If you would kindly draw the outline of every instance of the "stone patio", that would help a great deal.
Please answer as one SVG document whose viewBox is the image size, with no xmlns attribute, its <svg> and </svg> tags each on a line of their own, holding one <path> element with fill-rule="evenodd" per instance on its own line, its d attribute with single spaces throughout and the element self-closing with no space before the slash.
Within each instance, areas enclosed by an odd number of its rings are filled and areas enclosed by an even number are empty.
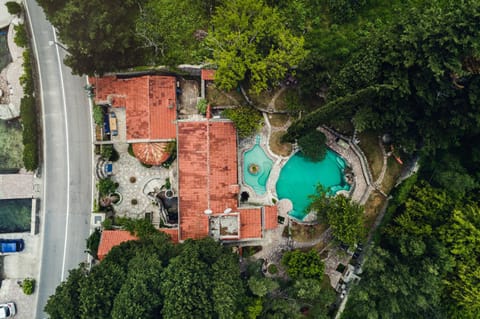
<svg viewBox="0 0 480 319">
<path fill-rule="evenodd" d="M 160 166 L 155 166 L 148 168 L 144 166 L 134 157 L 128 153 L 128 144 L 124 143 L 119 143 L 114 146 L 120 156 L 119 160 L 113 163 L 113 171 L 112 180 L 120 184 L 116 192 L 121 193 L 122 199 L 118 204 L 114 205 L 115 213 L 120 216 L 135 218 L 144 218 L 146 212 L 157 212 L 160 208 L 146 195 L 156 187 L 160 187 L 165 184 L 166 178 L 170 179 L 172 189 L 177 195 L 177 162 L 175 161 L 168 169 Z M 137 200 L 137 204 L 132 204 L 133 199 Z M 130 178 L 135 178 L 135 182 L 131 182 Z"/>
</svg>

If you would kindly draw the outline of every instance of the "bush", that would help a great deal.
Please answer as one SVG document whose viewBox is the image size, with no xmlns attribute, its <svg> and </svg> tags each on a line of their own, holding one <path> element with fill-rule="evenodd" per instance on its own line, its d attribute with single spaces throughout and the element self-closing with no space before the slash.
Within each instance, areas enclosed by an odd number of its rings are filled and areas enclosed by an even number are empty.
<svg viewBox="0 0 480 319">
<path fill-rule="evenodd" d="M 276 265 L 274 264 L 270 264 L 267 269 L 268 273 L 274 275 L 278 273 L 278 269 Z"/>
<path fill-rule="evenodd" d="M 109 160 L 113 152 L 113 146 L 111 145 L 102 145 L 101 148 L 101 155 L 104 159 Z"/>
<path fill-rule="evenodd" d="M 23 155 L 23 159 L 24 165 L 26 170 L 31 171 L 33 171 L 38 168 L 37 146 L 38 145 L 31 143 L 29 143 L 24 145 Z"/>
<path fill-rule="evenodd" d="M 11 1 L 12 2 L 6 2 L 5 4 L 7 8 L 9 14 L 14 15 L 18 15 L 21 13 L 22 13 L 23 8 L 22 7 L 19 3 Z"/>
<path fill-rule="evenodd" d="M 196 107 L 199 114 L 205 115 L 206 113 L 207 107 L 208 105 L 207 100 L 202 98 L 202 99 L 199 100 Z"/>
<path fill-rule="evenodd" d="M 116 188 L 115 183 L 109 178 L 105 179 L 103 179 L 98 182 L 98 189 L 101 197 L 108 195 L 114 192 L 115 192 Z"/>
<path fill-rule="evenodd" d="M 97 252 L 98 252 L 98 248 L 100 241 L 101 237 L 101 233 L 99 229 L 97 227 L 92 234 L 87 238 L 86 242 L 87 250 L 90 255 L 96 259 L 98 259 Z"/>
<path fill-rule="evenodd" d="M 30 278 L 26 278 L 22 283 L 22 288 L 23 292 L 27 295 L 29 295 L 33 294 L 35 286 L 35 279 Z"/>
<path fill-rule="evenodd" d="M 132 157 L 136 157 L 133 151 L 133 145 L 131 144 L 129 144 L 128 149 L 128 154 L 132 156 Z"/>
<path fill-rule="evenodd" d="M 93 107 L 93 119 L 96 125 L 102 127 L 103 125 L 104 114 L 102 106 L 96 105 Z"/>
<path fill-rule="evenodd" d="M 316 162 L 323 160 L 326 154 L 327 149 L 326 144 L 326 136 L 320 132 L 315 129 L 303 136 L 298 139 L 298 143 L 304 156 L 309 159 Z"/>
<path fill-rule="evenodd" d="M 243 138 L 250 136 L 260 129 L 261 125 L 263 122 L 263 118 L 260 112 L 255 109 L 251 107 L 245 106 L 244 106 L 234 108 L 230 109 L 223 110 L 223 115 L 233 121 L 238 133 L 239 137 Z"/>
<path fill-rule="evenodd" d="M 21 24 L 14 26 L 15 35 L 14 36 L 14 42 L 20 47 L 26 48 L 28 45 L 28 35 L 26 30 L 25 25 Z"/>
</svg>

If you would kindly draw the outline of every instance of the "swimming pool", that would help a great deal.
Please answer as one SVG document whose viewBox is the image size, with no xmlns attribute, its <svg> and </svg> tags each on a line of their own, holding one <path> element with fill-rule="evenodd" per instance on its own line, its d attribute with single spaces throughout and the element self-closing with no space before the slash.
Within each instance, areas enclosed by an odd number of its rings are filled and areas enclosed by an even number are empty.
<svg viewBox="0 0 480 319">
<path fill-rule="evenodd" d="M 272 168 L 273 162 L 266 154 L 265 152 L 259 144 L 259 138 L 257 138 L 257 143 L 249 150 L 244 153 L 244 159 L 243 172 L 244 182 L 248 185 L 254 190 L 256 194 L 261 195 L 265 194 L 266 190 L 266 186 L 269 175 Z"/>
<path fill-rule="evenodd" d="M 346 165 L 345 161 L 337 154 L 331 150 L 327 150 L 327 154 L 323 160 L 318 162 L 313 162 L 306 159 L 298 152 L 293 156 L 289 160 L 282 169 L 278 180 L 276 186 L 277 195 L 279 199 L 291 199 L 293 206 L 293 210 L 288 214 L 293 217 L 302 220 L 307 214 L 306 209 L 310 203 L 308 196 L 315 193 L 316 187 L 318 183 L 329 189 L 330 193 L 334 194 L 338 191 L 343 190 L 349 190 L 350 186 L 345 182 L 343 172 Z"/>
</svg>

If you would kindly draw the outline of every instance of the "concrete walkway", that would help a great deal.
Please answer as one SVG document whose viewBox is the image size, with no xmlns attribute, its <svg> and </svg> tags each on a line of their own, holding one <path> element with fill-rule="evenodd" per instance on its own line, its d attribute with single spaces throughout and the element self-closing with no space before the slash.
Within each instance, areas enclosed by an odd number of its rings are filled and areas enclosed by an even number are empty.
<svg viewBox="0 0 480 319">
<path fill-rule="evenodd" d="M 23 96 L 23 88 L 19 81 L 20 77 L 23 73 L 23 55 L 24 49 L 16 45 L 14 41 L 14 25 L 23 23 L 22 19 L 14 18 L 12 17 L 7 36 L 8 45 L 12 60 L 12 62 L 5 67 L 0 73 L 0 89 L 3 91 L 2 104 L 0 104 L 0 119 L 6 120 L 18 117 L 20 114 L 20 101 Z M 0 8 L 5 5 L 1 3 L 8 1 L 0 0 Z M 5 11 L 6 13 L 6 7 L 4 7 L 0 10 L 0 14 Z"/>
</svg>

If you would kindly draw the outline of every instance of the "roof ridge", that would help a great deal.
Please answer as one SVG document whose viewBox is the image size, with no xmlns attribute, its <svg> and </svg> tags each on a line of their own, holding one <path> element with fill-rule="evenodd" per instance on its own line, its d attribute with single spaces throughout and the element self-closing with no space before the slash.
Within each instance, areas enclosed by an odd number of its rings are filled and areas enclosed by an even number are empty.
<svg viewBox="0 0 480 319">
<path fill-rule="evenodd" d="M 206 122 L 207 128 L 207 174 L 207 208 L 210 209 L 210 177 L 211 172 L 210 167 L 210 129 L 209 120 L 208 117 Z"/>
</svg>

